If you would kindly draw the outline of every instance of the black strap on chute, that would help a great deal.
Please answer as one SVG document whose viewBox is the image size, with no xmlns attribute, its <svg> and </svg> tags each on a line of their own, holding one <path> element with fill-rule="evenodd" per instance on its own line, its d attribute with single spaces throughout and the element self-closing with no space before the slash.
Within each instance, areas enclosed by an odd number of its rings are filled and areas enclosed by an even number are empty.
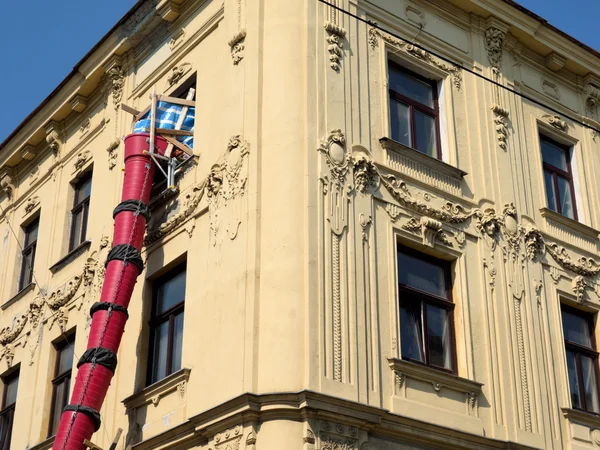
<svg viewBox="0 0 600 450">
<path fill-rule="evenodd" d="M 117 364 L 117 355 L 111 350 L 100 347 L 95 348 L 91 348 L 85 351 L 78 361 L 77 366 L 78 370 L 83 364 L 89 363 L 93 363 L 94 357 L 96 364 L 102 365 L 108 369 L 114 374 Z"/>
<path fill-rule="evenodd" d="M 108 302 L 95 302 L 90 309 L 90 317 L 94 315 L 98 311 L 103 310 L 107 311 L 112 305 L 112 311 L 121 313 L 125 314 L 127 318 L 129 318 L 128 309 L 123 306 L 116 304 Z"/>
<path fill-rule="evenodd" d="M 126 244 L 120 244 L 112 248 L 107 257 L 106 267 L 110 261 L 115 260 L 127 261 L 137 266 L 141 272 L 144 268 L 144 264 L 140 253 L 134 246 Z"/>
<path fill-rule="evenodd" d="M 116 206 L 113 212 L 113 220 L 117 214 L 123 211 L 128 211 L 135 212 L 139 210 L 139 214 L 145 217 L 146 221 L 148 221 L 151 215 L 148 205 L 139 200 L 125 200 Z"/>
<path fill-rule="evenodd" d="M 101 417 L 99 412 L 92 408 L 87 406 L 81 405 L 68 404 L 64 407 L 63 412 L 70 411 L 76 411 L 84 414 L 90 418 L 94 422 L 95 426 L 95 432 L 97 432 L 101 425 Z"/>
</svg>

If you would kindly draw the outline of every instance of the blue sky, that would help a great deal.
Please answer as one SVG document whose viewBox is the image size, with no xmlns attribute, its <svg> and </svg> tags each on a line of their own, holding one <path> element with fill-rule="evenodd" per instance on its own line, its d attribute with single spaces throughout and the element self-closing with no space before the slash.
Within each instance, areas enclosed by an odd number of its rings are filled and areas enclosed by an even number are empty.
<svg viewBox="0 0 600 450">
<path fill-rule="evenodd" d="M 103 0 L 99 1 L 77 0 L 50 1 L 46 0 L 31 0 L 27 2 L 5 2 L 0 17 L 0 43 L 0 54 L 3 63 L 0 67 L 0 86 L 8 87 L 2 94 L 0 102 L 0 142 L 4 140 L 33 109 L 66 77 L 73 67 L 112 27 L 134 4 L 136 0 Z M 555 0 L 518 0 L 522 5 L 543 17 L 552 24 L 592 47 L 600 51 L 600 34 L 597 27 L 597 19 L 600 15 L 600 0 L 571 0 L 567 2 Z"/>
</svg>

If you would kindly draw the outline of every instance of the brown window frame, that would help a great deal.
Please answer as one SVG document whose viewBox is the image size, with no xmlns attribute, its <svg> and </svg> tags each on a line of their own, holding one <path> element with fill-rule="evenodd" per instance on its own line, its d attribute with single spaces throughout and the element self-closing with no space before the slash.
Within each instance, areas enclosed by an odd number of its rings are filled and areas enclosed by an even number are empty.
<svg viewBox="0 0 600 450">
<path fill-rule="evenodd" d="M 573 409 L 587 412 L 593 414 L 599 415 L 600 413 L 587 409 L 586 393 L 583 381 L 584 380 L 580 354 L 591 358 L 593 362 L 596 381 L 596 386 L 599 404 L 600 402 L 600 381 L 599 358 L 600 354 L 597 349 L 596 340 L 594 330 L 594 320 L 593 315 L 561 303 L 561 310 L 580 317 L 584 319 L 587 323 L 592 347 L 587 347 L 581 344 L 567 340 L 563 330 L 563 338 L 565 346 L 565 352 L 570 351 L 576 354 L 576 362 L 577 382 L 579 389 L 580 400 L 583 407 L 572 405 Z M 571 380 L 568 378 L 569 388 L 570 391 Z"/>
<path fill-rule="evenodd" d="M 185 295 L 183 301 L 156 315 L 156 310 L 158 303 L 158 287 L 162 284 L 185 271 L 186 273 L 186 290 L 187 288 L 187 264 L 183 263 L 167 273 L 152 282 L 152 307 L 151 318 L 149 322 L 150 331 L 149 350 L 146 385 L 150 385 L 161 380 L 159 379 L 153 380 L 153 371 L 155 363 L 154 359 L 156 355 L 155 342 L 155 333 L 159 326 L 168 322 L 167 350 L 165 378 L 173 373 L 172 368 L 175 330 L 174 328 L 176 315 L 184 314 L 185 306 Z"/>
<path fill-rule="evenodd" d="M 558 183 L 558 176 L 568 181 L 571 197 L 573 204 L 573 219 L 578 221 L 578 216 L 577 207 L 571 162 L 572 156 L 572 147 L 568 145 L 560 143 L 545 135 L 541 134 L 539 135 L 540 145 L 540 153 L 541 151 L 541 142 L 543 141 L 556 147 L 565 152 L 567 167 L 568 171 L 564 171 L 564 170 L 544 161 L 542 156 L 542 163 L 544 171 L 548 171 L 552 177 L 552 187 L 556 200 L 556 212 L 569 218 L 562 212 L 562 208 L 560 200 L 560 193 Z M 548 195 L 547 191 L 549 187 L 546 184 L 544 176 L 544 182 L 547 206 L 550 208 L 548 201 Z"/>
<path fill-rule="evenodd" d="M 436 133 L 436 152 L 438 161 L 442 159 L 439 112 L 438 85 L 438 81 L 430 79 L 412 71 L 392 60 L 388 60 L 388 78 L 391 68 L 405 73 L 405 74 L 431 86 L 433 95 L 434 109 L 428 106 L 397 92 L 388 87 L 388 98 L 391 106 L 391 99 L 408 104 L 409 108 L 409 115 L 411 135 L 410 138 L 410 148 L 424 154 L 426 154 L 416 149 L 416 129 L 413 111 L 416 109 L 420 112 L 433 118 L 435 123 Z M 390 116 L 390 135 L 392 132 L 391 114 Z"/>
<path fill-rule="evenodd" d="M 68 345 L 74 345 L 75 335 L 71 334 L 58 344 L 55 347 L 55 360 L 54 377 L 51 382 L 52 384 L 52 394 L 50 418 L 48 426 L 48 437 L 55 436 L 55 428 L 57 428 L 59 424 L 53 422 L 55 413 L 57 389 L 59 385 L 67 383 L 69 384 L 69 388 L 64 391 L 62 400 L 63 408 L 69 403 L 69 397 L 71 385 L 72 371 L 72 366 L 63 372 L 58 373 L 61 357 L 60 359 L 61 353 L 65 350 Z"/>
<path fill-rule="evenodd" d="M 24 238 L 24 245 L 21 254 L 21 268 L 19 277 L 18 292 L 23 290 L 33 282 L 33 274 L 39 229 L 39 215 L 24 228 L 25 237 Z M 37 228 L 36 238 L 32 241 L 30 240 L 33 227 Z M 27 259 L 31 254 L 31 263 L 29 268 L 27 268 Z"/>
<path fill-rule="evenodd" d="M 451 262 L 428 255 L 411 248 L 398 243 L 397 247 L 397 251 L 431 263 L 443 268 L 446 288 L 446 299 L 407 285 L 404 285 L 398 281 L 398 290 L 399 294 L 398 303 L 400 309 L 403 301 L 403 294 L 410 296 L 408 301 L 413 303 L 420 302 L 420 321 L 422 334 L 421 339 L 424 361 L 415 360 L 402 355 L 402 359 L 408 361 L 452 374 L 457 374 L 457 363 L 455 329 L 454 312 L 456 305 L 453 300 L 452 289 L 452 283 Z M 451 369 L 430 363 L 429 346 L 429 337 L 427 332 L 427 310 L 426 306 L 428 304 L 445 309 L 448 314 L 448 324 L 450 333 L 449 338 Z M 400 330 L 400 338 L 402 338 L 402 330 Z M 400 325 L 400 316 L 398 319 Z"/>
<path fill-rule="evenodd" d="M 89 180 L 90 184 L 92 180 L 92 172 L 90 171 L 82 176 L 82 178 L 78 180 L 74 187 L 73 207 L 71 211 L 71 228 L 69 240 L 69 253 L 86 241 L 88 220 L 89 216 L 89 209 L 91 194 L 91 186 L 89 195 L 77 203 L 78 193 Z M 76 231 L 75 228 L 75 218 L 80 212 L 82 215 L 79 237 L 80 236 L 79 242 L 75 242 Z"/>
<path fill-rule="evenodd" d="M 0 432 L 2 432 L 4 428 L 4 421 L 6 420 L 8 424 L 7 426 L 8 430 L 7 435 L 3 436 L 0 435 L 0 450 L 10 450 L 11 444 L 12 433 L 14 422 L 14 415 L 16 407 L 16 399 L 14 403 L 7 405 L 6 403 L 7 389 L 7 385 L 16 378 L 17 380 L 17 392 L 18 394 L 19 372 L 21 372 L 17 369 L 10 374 L 2 378 L 3 385 L 2 404 L 2 408 L 0 411 Z"/>
</svg>

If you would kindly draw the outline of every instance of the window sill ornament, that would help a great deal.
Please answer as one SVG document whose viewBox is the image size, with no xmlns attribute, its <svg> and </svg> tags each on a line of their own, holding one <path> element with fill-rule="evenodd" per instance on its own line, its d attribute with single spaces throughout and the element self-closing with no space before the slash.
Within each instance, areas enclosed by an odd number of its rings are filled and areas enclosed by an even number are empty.
<svg viewBox="0 0 600 450">
<path fill-rule="evenodd" d="M 173 393 L 177 393 L 183 399 L 185 395 L 191 371 L 189 368 L 183 368 L 176 372 L 143 389 L 139 392 L 132 395 L 123 400 L 124 405 L 128 411 L 133 411 L 137 409 L 152 404 L 155 408 L 159 404 L 161 399 Z"/>
<path fill-rule="evenodd" d="M 379 46 L 379 41 L 382 40 L 392 46 L 447 73 L 452 76 L 453 85 L 459 92 L 462 87 L 462 74 L 461 69 L 453 65 L 447 64 L 441 61 L 426 51 L 414 45 L 402 40 L 393 37 L 372 26 L 368 32 L 368 43 L 373 50 Z"/>
<path fill-rule="evenodd" d="M 544 115 L 543 117 L 547 122 L 549 124 L 555 128 L 563 132 L 568 132 L 568 126 L 566 122 L 562 120 L 559 116 L 555 115 Z"/>
</svg>

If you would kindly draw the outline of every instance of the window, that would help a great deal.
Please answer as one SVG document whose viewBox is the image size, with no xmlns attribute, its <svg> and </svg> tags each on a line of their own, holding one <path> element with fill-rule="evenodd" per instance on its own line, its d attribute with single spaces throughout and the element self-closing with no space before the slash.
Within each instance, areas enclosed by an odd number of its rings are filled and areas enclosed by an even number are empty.
<svg viewBox="0 0 600 450">
<path fill-rule="evenodd" d="M 72 219 L 71 228 L 71 233 L 69 247 L 69 251 L 72 251 L 86 240 L 86 233 L 87 229 L 92 180 L 91 173 L 89 173 L 74 186 L 74 199 L 73 208 L 71 212 Z"/>
<path fill-rule="evenodd" d="M 573 408 L 584 410 L 600 414 L 600 407 L 598 393 L 598 353 L 595 348 L 595 341 L 593 333 L 593 324 L 591 316 L 574 309 L 562 306 L 562 320 L 565 343 L 571 403 Z"/>
<path fill-rule="evenodd" d="M 54 378 L 52 382 L 53 389 L 50 419 L 48 437 L 52 436 L 56 433 L 64 407 L 68 404 L 68 398 L 70 390 L 71 378 L 74 350 L 74 336 L 72 335 L 56 347 L 56 360 L 54 374 Z"/>
<path fill-rule="evenodd" d="M 437 93 L 437 83 L 412 72 L 390 61 L 389 66 L 389 89 L 391 134 L 392 139 L 427 155 L 441 159 L 441 149 L 439 139 L 439 113 Z"/>
<path fill-rule="evenodd" d="M 569 147 L 554 141 L 544 136 L 540 136 L 540 144 L 542 153 L 544 176 L 548 208 L 570 218 L 577 220 L 573 180 L 571 166 L 571 152 Z"/>
<path fill-rule="evenodd" d="M 19 372 L 17 371 L 8 376 L 3 378 L 3 392 L 2 409 L 0 412 L 0 450 L 10 450 L 12 430 L 15 410 L 19 377 Z"/>
<path fill-rule="evenodd" d="M 454 305 L 451 298 L 450 266 L 448 262 L 435 259 L 403 247 L 398 248 L 398 267 L 400 314 L 401 350 L 403 359 L 453 372 L 455 368 L 455 363 L 453 329 L 453 313 Z"/>
<path fill-rule="evenodd" d="M 181 369 L 183 330 L 184 306 L 186 283 L 186 268 L 184 266 L 174 270 L 153 283 L 153 294 L 152 317 L 150 323 L 150 351 L 148 377 L 148 384 L 152 384 Z"/>
<path fill-rule="evenodd" d="M 18 288 L 19 292 L 33 282 L 33 273 L 39 224 L 39 218 L 37 218 L 27 226 L 24 228 L 25 235 L 22 253 L 21 269 Z"/>
</svg>

